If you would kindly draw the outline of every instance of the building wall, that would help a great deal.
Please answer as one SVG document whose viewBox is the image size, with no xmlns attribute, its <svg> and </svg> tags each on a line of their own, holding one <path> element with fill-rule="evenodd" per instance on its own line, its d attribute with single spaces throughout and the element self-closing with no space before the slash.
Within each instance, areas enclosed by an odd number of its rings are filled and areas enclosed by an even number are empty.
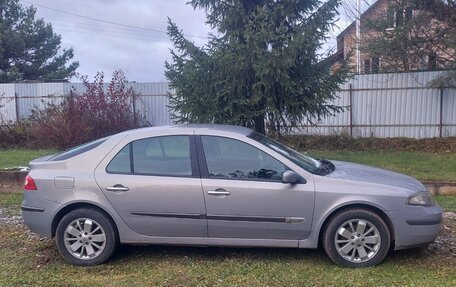
<svg viewBox="0 0 456 287">
<path fill-rule="evenodd" d="M 361 39 L 360 43 L 361 73 L 365 73 L 365 60 L 373 57 L 366 52 L 366 45 L 371 39 L 384 36 L 383 32 L 369 30 L 366 25 L 368 21 L 386 19 L 390 3 L 396 1 L 386 0 L 378 0 L 361 17 L 360 31 Z M 337 47 L 338 51 L 343 50 L 344 57 L 353 68 L 353 72 L 356 72 L 356 55 L 355 51 L 356 47 L 356 26 L 353 22 L 348 28 L 339 35 L 337 41 L 338 43 Z M 450 59 L 450 55 L 455 53 L 454 49 L 448 46 L 446 52 L 439 50 L 436 51 L 436 55 L 438 59 L 436 68 L 446 68 L 442 63 L 443 62 Z M 413 50 L 408 50 L 412 55 L 408 62 L 411 71 L 422 70 L 418 56 L 413 56 Z M 435 20 L 431 24 L 432 27 L 436 29 L 444 24 Z M 379 60 L 380 66 L 380 72 L 388 67 L 385 67 L 385 63 L 382 64 L 382 59 L 380 56 Z M 413 13 L 414 17 L 420 13 L 420 11 L 414 10 Z"/>
<path fill-rule="evenodd" d="M 374 6 L 363 14 L 361 18 L 360 26 L 361 42 L 360 41 L 361 49 L 361 54 L 360 56 L 361 60 L 361 64 L 366 59 L 370 58 L 369 54 L 364 51 L 363 46 L 368 37 L 366 29 L 366 19 L 378 19 L 386 15 L 388 4 L 388 0 L 379 0 L 373 4 Z M 344 57 L 352 67 L 356 67 L 356 55 L 355 51 L 356 47 L 356 25 L 353 23 L 343 32 L 343 36 L 338 40 L 338 50 L 343 49 L 344 53 Z M 376 36 L 381 33 L 373 33 L 371 32 L 369 37 Z M 362 72 L 364 69 L 362 64 L 361 69 Z"/>
</svg>

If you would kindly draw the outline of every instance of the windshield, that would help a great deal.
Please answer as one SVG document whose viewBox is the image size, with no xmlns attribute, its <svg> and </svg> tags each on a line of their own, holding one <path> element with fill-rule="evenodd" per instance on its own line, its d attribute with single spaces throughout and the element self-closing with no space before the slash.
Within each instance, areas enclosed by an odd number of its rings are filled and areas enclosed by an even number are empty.
<svg viewBox="0 0 456 287">
<path fill-rule="evenodd" d="M 279 153 L 291 161 L 307 171 L 318 175 L 321 171 L 321 167 L 322 163 L 311 157 L 307 156 L 292 149 L 263 135 L 256 132 L 254 132 L 248 136 L 248 137 L 268 147 Z"/>
</svg>

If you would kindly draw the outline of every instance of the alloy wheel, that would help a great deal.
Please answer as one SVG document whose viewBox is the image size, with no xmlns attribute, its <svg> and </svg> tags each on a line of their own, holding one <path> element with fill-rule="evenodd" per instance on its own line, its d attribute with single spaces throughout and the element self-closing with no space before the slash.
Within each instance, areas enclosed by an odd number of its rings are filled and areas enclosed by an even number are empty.
<svg viewBox="0 0 456 287">
<path fill-rule="evenodd" d="M 380 233 L 376 226 L 369 221 L 364 219 L 352 219 L 343 223 L 337 230 L 334 240 L 337 252 L 346 260 L 353 263 L 360 263 L 368 261 L 376 255 L 380 248 L 381 244 L 381 238 Z"/>
<path fill-rule="evenodd" d="M 106 245 L 106 233 L 100 224 L 95 220 L 88 218 L 79 218 L 72 221 L 65 230 L 64 237 L 65 247 L 70 254 L 76 258 L 83 260 L 93 259 L 99 256 L 103 251 Z"/>
</svg>

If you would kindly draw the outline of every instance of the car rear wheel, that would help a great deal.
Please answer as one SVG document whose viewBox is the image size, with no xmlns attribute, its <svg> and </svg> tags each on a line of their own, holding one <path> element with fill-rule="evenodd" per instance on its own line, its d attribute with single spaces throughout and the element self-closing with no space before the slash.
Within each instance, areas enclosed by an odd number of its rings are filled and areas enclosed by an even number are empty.
<svg viewBox="0 0 456 287">
<path fill-rule="evenodd" d="M 109 259 L 116 249 L 118 244 L 117 235 L 112 220 L 102 213 L 96 210 L 87 208 L 80 208 L 72 211 L 65 215 L 59 223 L 56 232 L 56 240 L 59 251 L 67 260 L 76 265 L 95 265 L 100 264 Z"/>
<path fill-rule="evenodd" d="M 348 209 L 337 214 L 331 218 L 323 234 L 323 242 L 324 248 L 328 256 L 336 263 L 342 266 L 351 267 L 365 267 L 377 265 L 383 260 L 388 252 L 390 245 L 390 234 L 387 226 L 381 217 L 377 214 L 369 210 L 363 209 Z"/>
</svg>

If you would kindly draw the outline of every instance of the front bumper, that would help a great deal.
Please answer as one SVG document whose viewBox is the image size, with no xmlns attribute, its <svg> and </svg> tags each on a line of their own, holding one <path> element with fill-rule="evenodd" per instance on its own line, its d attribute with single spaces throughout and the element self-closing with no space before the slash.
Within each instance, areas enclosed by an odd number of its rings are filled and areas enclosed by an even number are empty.
<svg viewBox="0 0 456 287">
<path fill-rule="evenodd" d="M 55 214 L 59 209 L 61 205 L 57 203 L 42 199 L 38 196 L 37 192 L 33 191 L 24 191 L 24 199 L 21 205 L 22 214 L 24 222 L 31 231 L 38 234 L 43 237 L 52 237 L 52 220 Z"/>
<path fill-rule="evenodd" d="M 437 237 L 439 233 L 442 220 L 442 209 L 438 206 L 418 206 L 406 205 L 399 211 L 393 212 L 389 212 L 389 215 L 393 223 L 395 235 L 395 249 L 397 250 L 415 247 L 433 242 Z"/>
</svg>

